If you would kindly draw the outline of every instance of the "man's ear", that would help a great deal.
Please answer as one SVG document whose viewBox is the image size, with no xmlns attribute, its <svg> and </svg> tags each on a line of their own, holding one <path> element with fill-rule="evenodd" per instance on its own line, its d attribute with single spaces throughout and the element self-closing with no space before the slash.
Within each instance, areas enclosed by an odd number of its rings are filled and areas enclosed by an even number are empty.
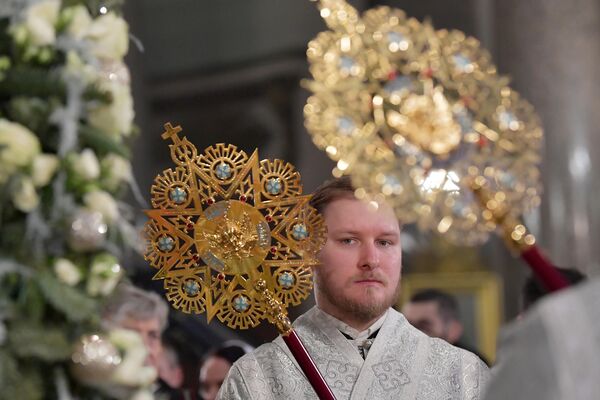
<svg viewBox="0 0 600 400">
<path fill-rule="evenodd" d="M 453 320 L 448 323 L 447 337 L 446 339 L 449 343 L 453 344 L 457 342 L 461 337 L 463 333 L 463 327 L 462 325 L 459 321 Z"/>
</svg>

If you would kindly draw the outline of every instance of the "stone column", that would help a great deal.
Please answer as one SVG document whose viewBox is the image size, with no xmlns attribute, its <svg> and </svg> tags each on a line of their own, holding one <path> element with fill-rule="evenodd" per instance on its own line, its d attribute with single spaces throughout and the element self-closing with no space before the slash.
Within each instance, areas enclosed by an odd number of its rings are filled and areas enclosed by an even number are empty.
<svg viewBox="0 0 600 400">
<path fill-rule="evenodd" d="M 600 34 L 600 3 L 596 0 L 501 0 L 496 2 L 495 14 L 497 60 L 500 72 L 513 76 L 512 86 L 535 106 L 542 119 L 546 136 L 543 154 L 544 160 L 542 170 L 544 189 L 543 202 L 537 217 L 530 218 L 530 222 L 541 246 L 557 265 L 577 268 L 589 274 L 600 274 Z"/>
</svg>

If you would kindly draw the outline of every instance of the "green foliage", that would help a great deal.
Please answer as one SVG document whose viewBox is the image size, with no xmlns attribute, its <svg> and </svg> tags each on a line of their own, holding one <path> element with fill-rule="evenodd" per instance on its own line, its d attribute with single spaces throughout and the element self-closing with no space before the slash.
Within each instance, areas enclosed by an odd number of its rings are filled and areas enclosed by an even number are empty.
<svg viewBox="0 0 600 400">
<path fill-rule="evenodd" d="M 69 341 L 66 336 L 66 332 L 60 327 L 53 327 L 48 325 L 34 324 L 28 324 L 21 322 L 10 327 L 8 338 L 8 343 L 12 351 L 20 358 L 36 358 L 47 362 L 64 361 L 69 358 L 71 350 L 71 346 Z"/>
<path fill-rule="evenodd" d="M 98 306 L 95 300 L 79 290 L 79 289 L 67 286 L 60 282 L 51 274 L 47 270 L 37 274 L 36 279 L 44 296 L 46 301 L 52 305 L 57 310 L 61 312 L 72 322 L 81 322 L 97 315 L 98 311 Z"/>
<path fill-rule="evenodd" d="M 97 149 L 100 154 L 114 153 L 126 158 L 130 158 L 131 156 L 129 149 L 123 146 L 123 144 L 115 138 L 107 135 L 106 134 L 91 126 L 81 124 L 79 132 L 82 141 L 86 145 Z"/>
<path fill-rule="evenodd" d="M 43 383 L 39 371 L 24 363 L 18 363 L 17 359 L 12 356 L 8 351 L 0 350 L 0 400 L 37 400 L 43 398 Z"/>
</svg>

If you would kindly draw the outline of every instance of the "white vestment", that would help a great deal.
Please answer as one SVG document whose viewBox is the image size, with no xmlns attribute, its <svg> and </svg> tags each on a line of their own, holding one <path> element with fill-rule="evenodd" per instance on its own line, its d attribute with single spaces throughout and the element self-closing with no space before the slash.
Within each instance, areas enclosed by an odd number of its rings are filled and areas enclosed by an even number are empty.
<svg viewBox="0 0 600 400">
<path fill-rule="evenodd" d="M 463 399 L 476 400 L 481 398 L 489 369 L 478 357 L 469 352 L 455 347 L 440 339 L 430 338 L 410 325 L 401 313 L 390 309 L 365 359 L 361 357 L 358 349 L 332 324 L 329 316 L 315 307 L 297 319 L 293 327 L 338 400 L 351 399 L 367 399 L 446 400 Z M 221 389 L 218 399 L 248 399 L 265 400 L 318 399 L 316 395 L 282 338 L 278 337 L 275 341 L 262 345 L 253 352 L 244 356 L 233 365 Z"/>
<path fill-rule="evenodd" d="M 585 400 L 600 399 L 600 278 L 595 280 L 561 292 L 542 300 L 529 311 L 524 319 L 515 322 L 506 328 L 502 335 L 498 355 L 498 365 L 492 369 L 492 376 L 486 400 Z"/>
</svg>

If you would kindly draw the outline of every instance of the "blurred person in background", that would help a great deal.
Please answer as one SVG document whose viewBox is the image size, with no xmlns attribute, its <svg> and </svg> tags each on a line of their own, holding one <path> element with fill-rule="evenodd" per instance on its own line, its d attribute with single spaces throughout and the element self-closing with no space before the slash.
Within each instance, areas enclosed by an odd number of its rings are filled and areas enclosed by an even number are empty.
<svg viewBox="0 0 600 400">
<path fill-rule="evenodd" d="M 214 400 L 233 363 L 244 355 L 252 350 L 252 347 L 242 342 L 236 341 L 231 341 L 223 343 L 223 345 L 211 351 L 205 356 L 200 368 L 199 381 L 200 385 L 199 392 L 201 400 Z"/>
<path fill-rule="evenodd" d="M 158 294 L 144 290 L 127 283 L 121 283 L 107 300 L 102 311 L 102 324 L 105 329 L 122 328 L 137 332 L 141 337 L 145 345 L 147 352 L 146 364 L 154 367 L 159 375 L 154 392 L 158 399 L 169 399 L 171 389 L 160 374 L 165 369 L 161 367 L 161 361 L 164 357 L 164 350 L 162 342 L 162 334 L 167 327 L 168 319 L 168 305 Z"/>
<path fill-rule="evenodd" d="M 461 341 L 463 335 L 464 329 L 460 316 L 458 304 L 455 298 L 448 293 L 437 289 L 425 289 L 416 293 L 411 297 L 409 302 L 402 307 L 402 313 L 407 319 L 409 323 L 429 336 L 440 338 L 451 344 L 469 351 L 476 355 L 489 365 L 488 361 L 475 350 Z"/>
<path fill-rule="evenodd" d="M 513 322 L 502 330 L 499 343 L 497 364 L 494 368 L 485 399 L 486 400 L 589 400 L 599 398 L 600 388 L 600 324 L 600 279 L 596 278 L 546 296 L 534 305 L 518 320 Z"/>
</svg>

